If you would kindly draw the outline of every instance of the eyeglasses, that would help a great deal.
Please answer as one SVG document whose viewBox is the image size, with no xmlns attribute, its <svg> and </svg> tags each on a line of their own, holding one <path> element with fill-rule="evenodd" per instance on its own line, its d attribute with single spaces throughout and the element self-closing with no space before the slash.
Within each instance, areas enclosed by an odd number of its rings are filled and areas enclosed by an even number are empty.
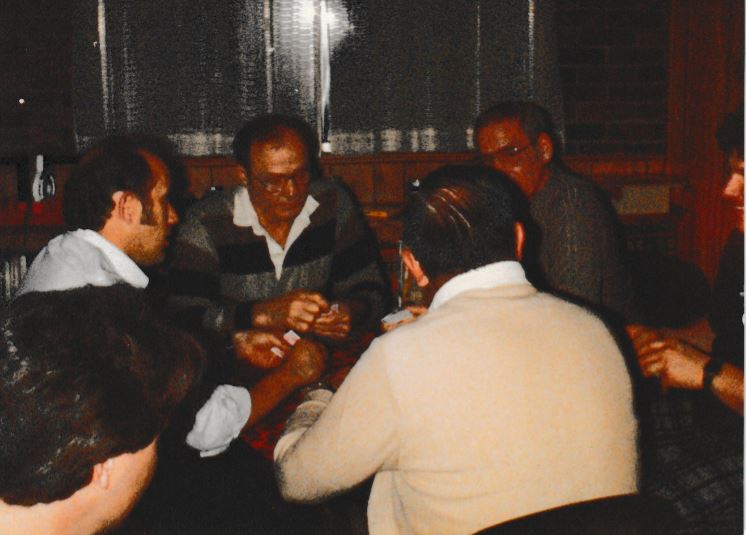
<svg viewBox="0 0 746 535">
<path fill-rule="evenodd" d="M 516 159 L 534 144 L 529 143 L 523 146 L 507 146 L 494 152 L 478 154 L 477 158 L 477 162 L 487 165 L 497 162 L 503 161 L 501 162 L 510 161 Z"/>
<path fill-rule="evenodd" d="M 281 193 L 285 188 L 288 182 L 292 182 L 296 186 L 297 186 L 308 181 L 310 177 L 309 171 L 305 170 L 302 170 L 291 176 L 277 178 L 269 180 L 255 175 L 251 178 L 254 180 L 267 192 L 275 195 Z"/>
</svg>

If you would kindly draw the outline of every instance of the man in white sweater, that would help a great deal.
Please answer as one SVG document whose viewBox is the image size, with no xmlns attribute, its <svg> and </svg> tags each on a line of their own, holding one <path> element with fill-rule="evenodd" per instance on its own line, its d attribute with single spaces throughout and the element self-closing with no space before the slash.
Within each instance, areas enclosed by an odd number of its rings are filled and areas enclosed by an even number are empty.
<svg viewBox="0 0 746 535">
<path fill-rule="evenodd" d="M 427 314 L 375 340 L 336 392 L 313 390 L 289 421 L 286 432 L 275 448 L 276 476 L 285 499 L 304 502 L 324 500 L 375 475 L 368 506 L 368 522 L 371 535 L 404 533 L 443 534 L 468 533 L 518 517 L 573 502 L 637 492 L 637 425 L 633 412 L 631 382 L 622 356 L 604 323 L 582 308 L 536 290 L 526 280 L 520 261 L 524 234 L 515 214 L 515 190 L 505 175 L 481 167 L 445 167 L 428 176 L 407 206 L 404 225 L 405 261 L 412 275 L 432 300 Z"/>
</svg>

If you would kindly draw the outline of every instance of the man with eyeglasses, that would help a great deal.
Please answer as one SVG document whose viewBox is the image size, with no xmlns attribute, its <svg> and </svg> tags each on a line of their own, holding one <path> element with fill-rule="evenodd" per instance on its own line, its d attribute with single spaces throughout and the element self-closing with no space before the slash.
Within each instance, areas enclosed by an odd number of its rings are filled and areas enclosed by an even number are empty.
<svg viewBox="0 0 746 535">
<path fill-rule="evenodd" d="M 476 142 L 482 163 L 506 174 L 523 190 L 530 202 L 530 215 L 536 228 L 527 230 L 529 239 L 534 238 L 534 244 L 527 243 L 527 261 L 534 260 L 535 266 L 527 265 L 529 273 L 539 287 L 552 290 L 587 305 L 598 308 L 615 320 L 630 321 L 634 316 L 631 281 L 624 265 L 622 244 L 617 234 L 613 210 L 608 200 L 595 184 L 566 170 L 557 159 L 551 120 L 545 109 L 531 102 L 502 102 L 486 110 L 477 118 L 475 126 Z"/>
<path fill-rule="evenodd" d="M 186 326 L 216 333 L 232 344 L 235 356 L 249 360 L 258 368 L 278 367 L 293 341 L 288 332 L 326 344 L 346 341 L 354 329 L 375 326 L 386 310 L 390 297 L 383 275 L 375 241 L 362 213 L 350 194 L 339 181 L 318 179 L 318 142 L 311 128 L 299 118 L 280 115 L 263 115 L 244 124 L 233 140 L 234 153 L 245 174 L 245 184 L 231 190 L 214 194 L 193 206 L 179 229 L 170 274 L 171 305 Z"/>
</svg>

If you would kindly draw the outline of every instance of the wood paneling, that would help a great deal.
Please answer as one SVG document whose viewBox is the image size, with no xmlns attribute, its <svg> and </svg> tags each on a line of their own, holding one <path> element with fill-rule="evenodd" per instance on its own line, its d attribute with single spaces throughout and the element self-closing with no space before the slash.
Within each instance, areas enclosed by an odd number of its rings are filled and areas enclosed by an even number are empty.
<svg viewBox="0 0 746 535">
<path fill-rule="evenodd" d="M 394 247 L 401 233 L 401 224 L 396 217 L 404 204 L 409 186 L 413 180 L 423 178 L 431 171 L 445 164 L 470 162 L 474 153 L 461 152 L 457 153 L 384 153 L 354 156 L 323 155 L 321 165 L 325 176 L 336 176 L 348 184 L 358 199 L 383 248 Z M 635 189 L 646 188 L 653 193 L 663 187 L 666 191 L 680 188 L 680 184 L 663 173 L 665 163 L 660 155 L 629 157 L 578 157 L 565 158 L 568 166 L 580 173 L 592 177 L 618 202 L 623 202 L 630 196 L 626 193 L 641 194 Z M 184 162 L 190 182 L 190 193 L 199 199 L 213 187 L 225 189 L 243 181 L 242 169 L 229 157 L 184 157 Z M 0 236 L 0 249 L 25 250 L 36 252 L 47 240 L 62 229 L 58 226 L 35 225 L 32 220 L 31 228 L 26 228 L 19 224 L 6 222 L 8 226 Z M 633 235 L 631 245 L 642 239 L 653 230 L 662 229 L 667 239 L 673 235 L 678 217 L 674 214 L 663 213 L 667 206 L 650 215 L 622 215 L 622 220 Z M 71 163 L 55 165 L 55 173 L 58 179 L 58 192 L 62 190 L 72 168 Z M 16 201 L 6 200 L 6 211 L 20 207 Z M 658 196 L 667 203 L 668 196 Z"/>
<path fill-rule="evenodd" d="M 565 158 L 565 163 L 572 169 L 595 180 L 618 205 L 626 207 L 620 215 L 622 222 L 628 226 L 631 247 L 642 248 L 638 243 L 647 242 L 649 235 L 657 238 L 662 233 L 666 243 L 666 252 L 675 252 L 675 235 L 681 209 L 669 210 L 668 202 L 672 193 L 682 188 L 680 178 L 665 175 L 665 159 L 660 155 L 632 156 L 575 156 Z M 338 177 L 349 185 L 364 210 L 383 247 L 392 247 L 400 237 L 401 225 L 396 218 L 404 204 L 411 181 L 424 178 L 431 171 L 443 165 L 469 162 L 473 160 L 473 152 L 447 153 L 386 153 L 346 156 L 325 154 L 321 160 L 323 175 Z M 240 167 L 229 157 L 185 158 L 187 170 L 192 182 L 191 191 L 197 197 L 201 197 L 211 186 L 227 188 L 241 181 Z M 650 213 L 650 206 L 639 211 L 630 198 L 635 195 L 639 197 L 656 196 L 648 205 L 655 205 L 654 213 Z"/>
</svg>

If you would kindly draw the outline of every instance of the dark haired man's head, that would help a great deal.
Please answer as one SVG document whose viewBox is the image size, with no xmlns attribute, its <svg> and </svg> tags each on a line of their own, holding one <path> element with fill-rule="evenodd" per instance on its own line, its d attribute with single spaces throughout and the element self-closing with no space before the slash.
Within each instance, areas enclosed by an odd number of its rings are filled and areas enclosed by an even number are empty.
<svg viewBox="0 0 746 535">
<path fill-rule="evenodd" d="M 491 263 L 517 259 L 517 238 L 516 224 L 520 222 L 522 195 L 516 186 L 503 174 L 490 168 L 479 166 L 445 166 L 431 173 L 421 182 L 419 190 L 410 197 L 403 213 L 404 225 L 402 240 L 429 278 L 456 275 Z"/>
<path fill-rule="evenodd" d="M 117 489 L 115 503 L 101 503 L 102 515 L 121 515 L 129 508 L 148 481 L 154 463 L 155 441 L 167 423 L 173 410 L 184 398 L 201 373 L 203 356 L 200 346 L 188 335 L 162 322 L 151 311 L 142 292 L 125 285 L 104 288 L 91 287 L 55 292 L 25 294 L 16 299 L 1 318 L 0 372 L 0 504 L 26 506 L 67 500 L 93 483 L 100 486 L 114 484 L 107 471 L 127 467 L 116 481 L 126 485 Z"/>
<path fill-rule="evenodd" d="M 738 211 L 738 228 L 742 233 L 744 229 L 744 108 L 742 104 L 738 110 L 725 116 L 716 134 L 720 148 L 727 154 L 729 168 L 727 181 L 722 193 L 724 198 Z"/>
<path fill-rule="evenodd" d="M 554 133 L 551 118 L 545 109 L 533 102 L 502 102 L 482 112 L 476 120 L 474 132 L 482 163 L 506 174 L 530 197 L 536 193 L 544 186 L 549 175 L 549 166 L 553 159 L 555 150 Z"/>
<path fill-rule="evenodd" d="M 179 221 L 170 199 L 176 192 L 183 193 L 186 179 L 183 169 L 169 143 L 164 139 L 141 135 L 118 135 L 104 139 L 83 153 L 65 188 L 63 214 L 68 230 L 89 229 L 99 231 L 140 265 L 150 265 L 160 262 L 163 258 L 169 231 Z M 178 187 L 172 188 L 174 178 Z"/>
<path fill-rule="evenodd" d="M 282 145 L 287 133 L 291 132 L 296 135 L 305 151 L 310 170 L 315 174 L 318 163 L 319 148 L 317 136 L 309 124 L 297 117 L 279 114 L 267 114 L 258 116 L 244 123 L 234 137 L 233 150 L 236 161 L 249 173 L 251 168 L 250 153 L 251 147 L 256 143 L 269 143 L 277 146 Z"/>
<path fill-rule="evenodd" d="M 310 182 L 318 174 L 318 142 L 311 128 L 302 119 L 281 115 L 264 115 L 247 122 L 235 136 L 233 146 L 236 160 L 244 167 L 247 187 L 252 204 L 263 226 L 272 233 L 275 227 L 289 227 L 301 211 L 306 201 Z"/>
</svg>

